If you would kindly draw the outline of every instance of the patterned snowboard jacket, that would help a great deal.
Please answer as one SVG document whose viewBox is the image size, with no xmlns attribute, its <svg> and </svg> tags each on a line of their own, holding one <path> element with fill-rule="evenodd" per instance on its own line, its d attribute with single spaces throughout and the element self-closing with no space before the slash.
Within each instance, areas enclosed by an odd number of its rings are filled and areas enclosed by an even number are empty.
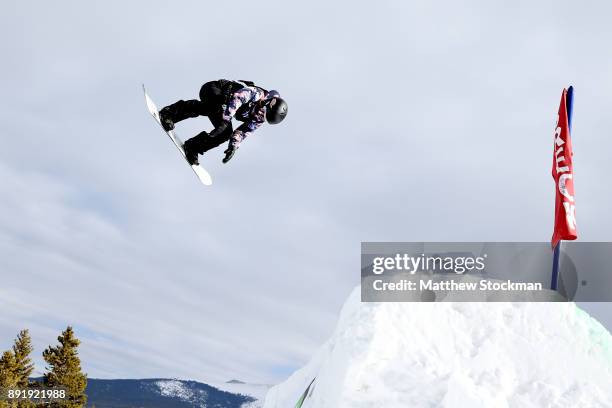
<svg viewBox="0 0 612 408">
<path fill-rule="evenodd" d="M 243 122 L 233 133 L 230 139 L 230 144 L 234 149 L 238 148 L 241 142 L 249 136 L 265 122 L 266 110 L 266 106 L 261 106 L 260 102 L 280 95 L 275 91 L 271 91 L 267 92 L 260 88 L 252 86 L 247 86 L 233 93 L 224 109 L 223 118 L 224 122 L 230 122 L 234 118 L 239 121 Z"/>
</svg>

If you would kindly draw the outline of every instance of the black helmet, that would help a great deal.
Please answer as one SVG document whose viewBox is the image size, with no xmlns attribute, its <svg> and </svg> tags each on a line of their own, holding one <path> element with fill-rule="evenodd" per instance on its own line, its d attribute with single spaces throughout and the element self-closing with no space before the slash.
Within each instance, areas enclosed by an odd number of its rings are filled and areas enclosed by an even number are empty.
<svg viewBox="0 0 612 408">
<path fill-rule="evenodd" d="M 286 117 L 288 109 L 287 103 L 279 96 L 277 92 L 271 91 L 269 96 L 272 96 L 267 104 L 266 113 L 266 121 L 271 124 L 277 124 L 281 122 Z"/>
</svg>

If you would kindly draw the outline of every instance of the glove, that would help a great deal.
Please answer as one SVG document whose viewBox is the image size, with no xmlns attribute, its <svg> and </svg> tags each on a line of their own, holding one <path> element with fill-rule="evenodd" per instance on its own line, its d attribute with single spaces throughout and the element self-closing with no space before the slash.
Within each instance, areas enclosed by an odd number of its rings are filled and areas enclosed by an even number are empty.
<svg viewBox="0 0 612 408">
<path fill-rule="evenodd" d="M 236 149 L 231 146 L 231 145 L 223 152 L 225 153 L 225 157 L 223 158 L 222 162 L 225 163 L 229 162 L 234 155 L 236 150 Z"/>
</svg>

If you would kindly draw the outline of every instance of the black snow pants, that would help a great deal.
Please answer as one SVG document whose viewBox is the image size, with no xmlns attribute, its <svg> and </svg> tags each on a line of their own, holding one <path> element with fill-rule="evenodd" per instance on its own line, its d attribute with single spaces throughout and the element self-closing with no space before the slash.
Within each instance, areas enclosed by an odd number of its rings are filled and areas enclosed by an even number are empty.
<svg viewBox="0 0 612 408">
<path fill-rule="evenodd" d="M 222 79 L 208 82 L 201 87 L 199 94 L 199 99 L 187 100 L 180 100 L 173 104 L 167 106 L 162 109 L 163 113 L 175 123 L 188 118 L 192 118 L 200 116 L 207 116 L 215 129 L 224 123 L 223 116 L 224 105 L 228 102 L 231 94 L 244 86 L 235 82 Z M 231 121 L 223 132 L 214 137 L 209 137 L 208 132 L 204 131 L 185 142 L 195 151 L 201 154 L 220 145 L 229 140 L 233 132 Z"/>
</svg>

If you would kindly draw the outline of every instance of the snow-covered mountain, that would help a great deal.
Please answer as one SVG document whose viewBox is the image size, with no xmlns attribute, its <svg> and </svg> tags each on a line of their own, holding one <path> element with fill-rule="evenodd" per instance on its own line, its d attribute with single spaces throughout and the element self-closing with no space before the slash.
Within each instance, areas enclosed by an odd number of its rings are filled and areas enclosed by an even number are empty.
<svg viewBox="0 0 612 408">
<path fill-rule="evenodd" d="M 334 333 L 306 366 L 296 372 L 285 382 L 272 388 L 266 396 L 264 408 L 292 408 L 316 376 L 303 404 L 303 408 L 344 408 L 467 407 L 471 408 L 542 407 L 612 407 L 612 337 L 605 328 L 572 303 L 360 303 L 360 292 L 358 287 L 347 300 Z"/>
<path fill-rule="evenodd" d="M 244 395 L 254 398 L 256 400 L 251 403 L 240 408 L 262 408 L 265 396 L 271 387 L 271 385 L 265 384 L 258 384 L 248 383 L 235 379 L 222 383 L 218 383 L 212 382 L 208 384 L 218 389 L 232 393 Z"/>
<path fill-rule="evenodd" d="M 114 380 L 88 379 L 88 384 L 86 392 L 88 396 L 88 406 L 99 408 L 126 408 L 130 407 L 165 408 L 261 408 L 264 394 L 270 386 L 247 384 L 236 380 L 221 384 L 207 384 L 191 381 L 172 379 L 120 379 Z"/>
</svg>

